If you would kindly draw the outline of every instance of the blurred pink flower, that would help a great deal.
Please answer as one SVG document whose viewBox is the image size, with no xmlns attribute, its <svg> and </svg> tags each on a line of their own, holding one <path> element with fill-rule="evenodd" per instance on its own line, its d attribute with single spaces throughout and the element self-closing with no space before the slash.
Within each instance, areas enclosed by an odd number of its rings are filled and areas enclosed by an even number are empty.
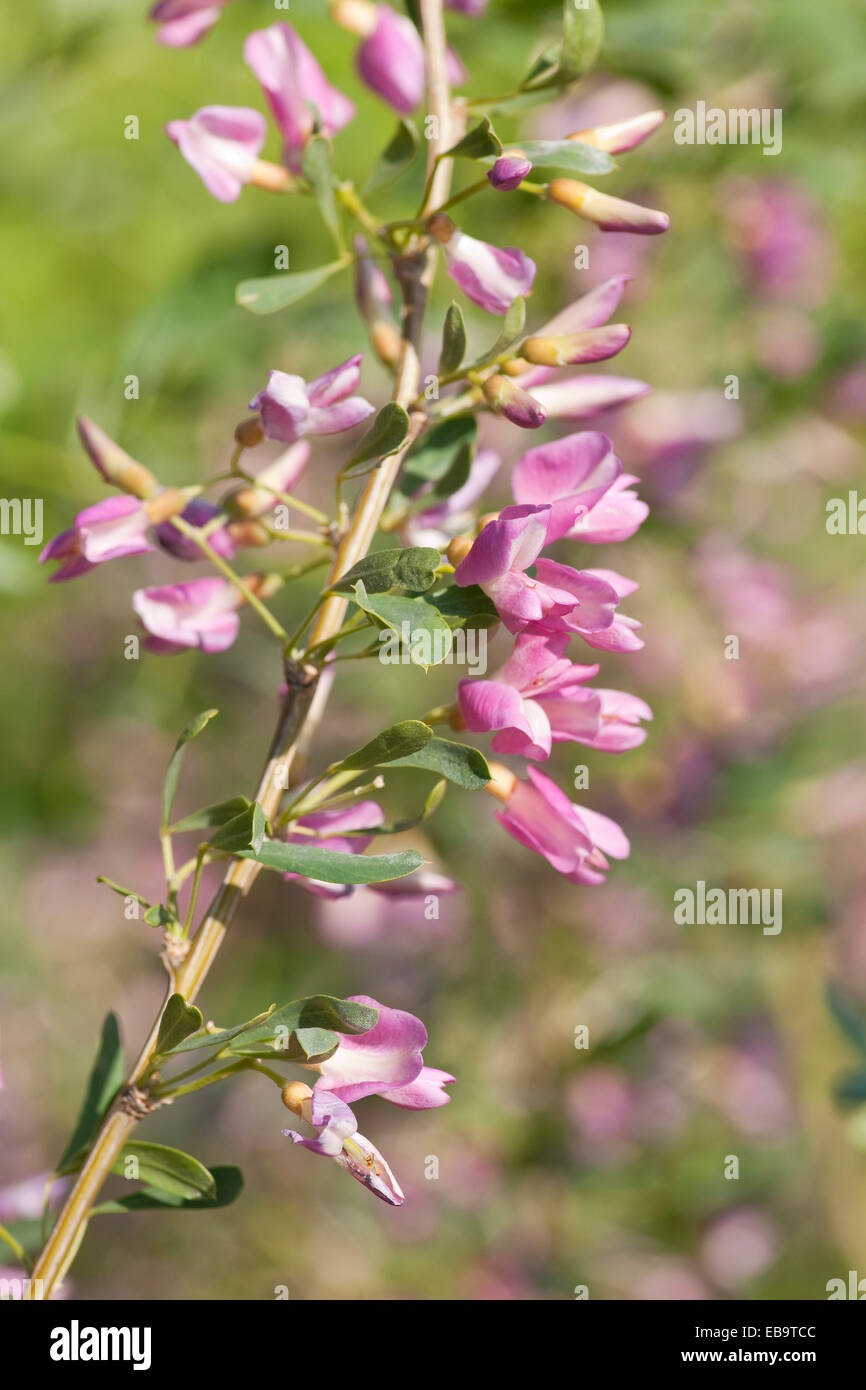
<svg viewBox="0 0 866 1390">
<path fill-rule="evenodd" d="M 251 181 L 258 158 L 266 139 L 267 129 L 265 118 L 256 110 L 244 107 L 210 106 L 199 109 L 189 120 L 172 120 L 165 126 L 166 133 L 177 145 L 183 157 L 199 175 L 208 191 L 218 200 L 226 203 L 236 201 L 245 185 Z"/>
</svg>

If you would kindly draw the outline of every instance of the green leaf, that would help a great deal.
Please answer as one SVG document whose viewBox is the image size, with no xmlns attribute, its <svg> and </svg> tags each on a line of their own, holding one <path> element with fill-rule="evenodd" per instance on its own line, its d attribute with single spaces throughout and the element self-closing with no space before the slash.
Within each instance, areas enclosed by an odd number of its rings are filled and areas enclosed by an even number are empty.
<svg viewBox="0 0 866 1390">
<path fill-rule="evenodd" d="M 435 737 L 423 748 L 416 753 L 392 763 L 393 768 L 400 766 L 426 769 L 436 773 L 467 790 L 476 790 L 485 786 L 490 780 L 490 771 L 485 758 L 478 750 L 466 745 Z"/>
<path fill-rule="evenodd" d="M 390 185 L 408 169 L 416 158 L 420 145 L 420 140 L 416 126 L 401 118 L 392 137 L 377 161 L 364 187 L 363 194 L 368 195 Z"/>
<path fill-rule="evenodd" d="M 207 725 L 219 712 L 215 709 L 210 709 L 196 716 L 184 729 L 177 740 L 164 777 L 162 803 L 162 827 L 168 826 L 186 744 L 199 735 Z"/>
<path fill-rule="evenodd" d="M 156 1049 L 156 1053 L 163 1054 L 172 1050 L 187 1037 L 202 1027 L 203 1016 L 200 1010 L 187 1002 L 180 993 L 174 993 L 168 999 L 160 1023 Z"/>
<path fill-rule="evenodd" d="M 244 1185 L 240 1168 L 230 1166 L 215 1166 L 209 1170 L 214 1183 L 213 1193 L 209 1196 L 183 1197 L 148 1186 L 127 1196 L 104 1202 L 93 1208 L 92 1215 L 107 1214 L 117 1214 L 125 1212 L 160 1209 L 193 1210 L 208 1210 L 229 1205 L 239 1197 Z"/>
<path fill-rule="evenodd" d="M 225 801 L 208 806 L 184 818 L 168 827 L 168 833 L 175 834 L 217 826 L 221 826 L 245 812 L 252 805 L 246 797 L 238 796 Z"/>
<path fill-rule="evenodd" d="M 350 476 L 353 470 L 372 459 L 381 459 L 397 451 L 405 441 L 409 431 L 409 417 L 404 407 L 392 401 L 387 403 L 378 413 L 372 425 L 362 439 L 357 449 L 341 472 L 344 477 Z"/>
<path fill-rule="evenodd" d="M 409 755 L 421 749 L 434 736 L 429 726 L 418 720 L 408 720 L 394 724 L 382 732 L 360 749 L 348 756 L 333 768 L 334 772 L 354 770 L 361 771 L 390 763 L 395 759 Z"/>
<path fill-rule="evenodd" d="M 212 1046 L 221 1047 L 228 1041 L 246 1029 L 266 1019 L 273 1011 L 276 1006 L 272 1004 L 268 1009 L 253 1018 L 231 1028 L 221 1030 L 205 1027 L 192 1034 L 163 1054 L 174 1056 L 188 1051 L 204 1049 Z"/>
<path fill-rule="evenodd" d="M 63 1168 L 70 1158 L 88 1145 L 95 1136 L 105 1116 L 119 1091 L 124 1079 L 123 1062 L 117 1018 L 113 1012 L 109 1012 L 104 1021 L 95 1060 L 89 1076 L 84 1099 L 71 1136 L 57 1165 L 57 1171 Z"/>
<path fill-rule="evenodd" d="M 376 618 L 399 637 L 401 650 L 407 649 L 411 663 L 427 668 L 441 663 L 449 653 L 452 643 L 451 629 L 434 608 L 419 597 L 407 597 L 384 594 L 367 596 L 363 582 L 359 581 L 354 585 L 353 598 L 356 605 Z"/>
<path fill-rule="evenodd" d="M 827 988 L 827 998 L 829 1007 L 840 1028 L 859 1051 L 866 1055 L 866 1011 L 833 982 Z"/>
<path fill-rule="evenodd" d="M 580 141 L 566 139 L 557 141 L 551 140 L 532 141 L 521 144 L 519 148 L 531 162 L 534 170 L 558 170 L 590 174 L 602 174 L 612 171 L 616 166 L 615 161 L 605 152 Z"/>
<path fill-rule="evenodd" d="M 358 855 L 320 848 L 312 844 L 301 844 L 265 840 L 258 851 L 252 850 L 242 851 L 239 857 L 252 859 L 266 867 L 285 873 L 291 873 L 326 882 L 360 885 L 404 877 L 413 872 L 423 863 L 422 856 L 413 851 L 383 856 Z"/>
<path fill-rule="evenodd" d="M 322 286 L 335 274 L 346 267 L 350 262 L 348 258 L 338 260 L 306 272 L 285 272 L 272 276 L 241 281 L 236 290 L 236 303 L 256 314 L 269 314 L 285 308 Z"/>
<path fill-rule="evenodd" d="M 582 76 L 594 66 L 602 45 L 604 34 L 604 20 L 598 0 L 564 0 L 563 11 L 563 38 L 557 75 L 558 81 L 569 83 Z"/>
<path fill-rule="evenodd" d="M 416 593 L 424 592 L 433 585 L 441 560 L 441 552 L 431 547 L 408 547 L 372 553 L 357 563 L 331 586 L 334 591 L 340 593 L 350 593 L 357 582 L 363 582 L 367 594 L 381 593 L 396 588 L 406 589 Z"/>
<path fill-rule="evenodd" d="M 446 314 L 444 323 L 442 345 L 438 367 L 439 374 L 444 376 L 453 372 L 459 367 L 465 355 L 467 340 L 465 324 L 461 309 L 456 302 L 452 302 Z"/>
<path fill-rule="evenodd" d="M 310 185 L 323 218 L 339 250 L 343 251 L 343 246 L 334 188 L 334 179 L 330 148 L 327 140 L 320 135 L 313 135 L 308 141 L 303 154 L 303 173 Z"/>
<path fill-rule="evenodd" d="M 451 628 L 469 627 L 477 629 L 488 629 L 501 620 L 491 599 L 477 586 L 460 586 L 454 585 L 438 592 L 424 595 L 424 601 L 434 606 Z"/>
<path fill-rule="evenodd" d="M 154 904 L 147 909 L 143 916 L 143 920 L 147 925 L 160 928 L 168 926 L 177 920 L 175 915 L 167 908 L 162 904 Z"/>
<path fill-rule="evenodd" d="M 471 366 L 471 370 L 484 366 L 513 346 L 523 337 L 526 317 L 526 303 L 524 297 L 518 296 L 511 303 L 503 319 L 500 331 L 493 345 L 476 361 Z"/>
<path fill-rule="evenodd" d="M 484 116 L 477 125 L 445 153 L 451 158 L 465 158 L 475 160 L 499 156 L 502 152 L 502 144 L 492 127 L 488 117 Z"/>
<path fill-rule="evenodd" d="M 476 419 L 471 414 L 449 418 L 437 424 L 413 444 L 406 457 L 401 477 L 393 493 L 389 514 L 401 513 L 406 505 L 421 490 L 447 476 L 450 470 L 457 465 L 459 460 L 467 455 L 470 462 L 478 428 Z"/>
<path fill-rule="evenodd" d="M 223 824 L 208 841 L 208 847 L 225 852 L 234 852 L 251 848 L 257 851 L 261 846 L 267 826 L 267 819 L 263 810 L 257 801 L 249 805 L 242 813 Z"/>
<path fill-rule="evenodd" d="M 146 908 L 150 907 L 149 901 L 139 894 L 119 884 L 103 875 L 98 875 L 96 881 L 107 886 L 117 894 L 125 898 L 131 898 Z"/>
<path fill-rule="evenodd" d="M 179 1150 L 162 1145 L 141 1141 L 131 1141 L 124 1145 L 120 1155 L 112 1167 L 112 1171 L 122 1176 L 127 1176 L 130 1166 L 127 1160 L 134 1157 L 137 1167 L 136 1178 L 147 1185 L 182 1198 L 212 1198 L 216 1191 L 215 1179 L 209 1170 L 195 1158 Z"/>
<path fill-rule="evenodd" d="M 301 1034 L 301 1044 L 316 1049 L 325 1039 L 313 1036 L 324 1032 L 331 1036 L 336 1033 L 356 1035 L 368 1032 L 377 1022 L 378 1010 L 369 1006 L 327 995 L 315 995 L 290 1002 L 273 1011 L 266 1020 L 248 1029 L 233 1040 L 227 1050 L 236 1056 L 265 1055 L 275 1052 L 286 1053 L 289 1039 L 294 1035 Z M 305 1055 L 317 1055 L 314 1051 Z"/>
</svg>

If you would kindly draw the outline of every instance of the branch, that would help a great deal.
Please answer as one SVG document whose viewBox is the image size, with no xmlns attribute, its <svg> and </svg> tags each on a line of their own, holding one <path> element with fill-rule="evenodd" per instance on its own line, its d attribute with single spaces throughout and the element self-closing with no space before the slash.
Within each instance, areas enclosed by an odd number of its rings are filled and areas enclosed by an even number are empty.
<svg viewBox="0 0 866 1390">
<path fill-rule="evenodd" d="M 104 1122 L 32 1273 L 29 1297 L 49 1297 L 74 1259 L 93 1205 L 113 1165 L 140 1118 L 124 1109 L 123 1098 L 146 1073 L 154 1051 L 162 1012 L 162 1007 L 117 1105 Z M 257 796 L 269 820 L 274 818 L 297 756 L 308 744 L 322 716 L 332 682 L 330 671 L 286 662 L 287 690 Z M 435 269 L 437 246 L 425 237 L 415 241 L 394 264 L 403 295 L 402 340 L 392 399 L 407 407 L 417 395 L 420 378 L 419 351 L 428 291 Z M 241 903 L 259 872 L 260 865 L 251 859 L 233 861 L 165 996 L 176 990 L 190 1002 L 197 996 Z M 428 153 L 428 170 L 433 172 L 427 203 L 428 210 L 448 196 L 453 161 L 436 159 L 450 142 L 452 116 L 441 0 L 419 0 L 427 64 L 428 114 L 436 117 Z M 385 459 L 369 477 L 350 526 L 334 558 L 329 584 L 367 554 L 408 448 L 424 420 L 415 413 L 407 444 L 396 454 Z M 334 595 L 323 604 L 311 635 L 310 646 L 330 638 L 340 629 L 349 600 Z"/>
</svg>

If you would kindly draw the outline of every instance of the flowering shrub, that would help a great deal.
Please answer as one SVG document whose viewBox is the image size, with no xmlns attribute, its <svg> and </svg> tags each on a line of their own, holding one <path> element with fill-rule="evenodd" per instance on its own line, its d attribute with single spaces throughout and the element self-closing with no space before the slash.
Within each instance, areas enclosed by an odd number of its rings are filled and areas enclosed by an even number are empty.
<svg viewBox="0 0 866 1390">
<path fill-rule="evenodd" d="M 367 183 L 374 192 L 410 171 L 423 145 L 412 117 L 425 99 L 426 179 L 420 206 L 386 223 L 339 171 L 339 134 L 356 112 L 291 25 L 282 21 L 248 35 L 243 52 L 282 140 L 282 163 L 261 159 L 269 124 L 260 110 L 213 105 L 166 124 L 166 134 L 212 196 L 225 203 L 254 192 L 315 199 L 335 257 L 313 269 L 242 282 L 237 302 L 257 315 L 279 311 L 351 269 L 362 331 L 394 377 L 391 400 L 377 405 L 362 393 L 363 352 L 313 377 L 273 369 L 236 428 L 228 471 L 169 487 L 88 419 L 78 422 L 82 444 L 112 495 L 84 509 L 42 553 L 56 581 L 82 577 L 97 565 L 154 549 L 163 555 L 167 581 L 131 594 L 145 649 L 154 656 L 227 650 L 245 621 L 263 624 L 274 644 L 274 686 L 280 686 L 279 718 L 258 788 L 175 820 L 172 807 L 186 751 L 217 712 L 206 710 L 182 732 L 167 766 L 159 827 L 166 873 L 162 902 L 105 879 L 163 933 L 167 997 L 136 1064 L 124 1080 L 116 1023 L 109 1014 L 81 1115 L 54 1176 L 75 1181 L 33 1271 L 48 1296 L 60 1286 L 90 1215 L 106 1210 L 223 1205 L 240 1191 L 237 1169 L 209 1169 L 187 1154 L 132 1137 L 149 1112 L 204 1087 L 252 1070 L 273 1083 L 303 1128 L 282 1131 L 292 1142 L 334 1161 L 391 1206 L 404 1202 L 398 1179 L 357 1125 L 353 1105 L 374 1094 L 408 1110 L 442 1106 L 455 1077 L 423 1062 L 427 1033 L 420 1019 L 362 994 L 345 1000 L 322 994 L 272 1006 L 254 1018 L 217 1029 L 193 1004 L 239 904 L 263 867 L 324 898 L 355 891 L 429 893 L 431 881 L 416 851 L 365 852 L 433 814 L 446 791 L 492 794 L 503 830 L 575 884 L 597 886 L 630 846 L 620 826 L 591 808 L 576 805 L 540 767 L 560 740 L 620 753 L 642 743 L 650 708 L 635 694 L 593 686 L 598 664 L 580 664 L 584 647 L 619 655 L 640 649 L 639 624 L 620 609 L 637 585 L 617 572 L 584 564 L 574 545 L 622 542 L 638 530 L 648 511 L 605 434 L 583 429 L 527 449 L 520 433 L 554 421 L 583 422 L 650 389 L 642 381 L 581 371 L 624 350 L 631 329 L 611 320 L 627 278 L 614 276 L 545 322 L 526 325 L 537 265 L 524 249 L 491 245 L 463 229 L 450 214 L 477 197 L 530 196 L 617 233 L 657 234 L 669 225 L 665 214 L 614 198 L 571 176 L 601 177 L 660 125 L 660 111 L 555 138 L 504 146 L 491 121 L 496 111 L 563 94 L 591 67 L 603 39 L 599 6 L 564 4 L 562 32 L 510 94 L 489 102 L 451 95 L 469 77 L 445 38 L 442 0 L 422 0 L 404 16 L 386 4 L 335 0 L 332 18 L 358 35 L 358 76 L 400 116 L 396 132 Z M 314 738 L 339 661 L 378 659 L 385 637 L 411 665 L 442 664 L 460 634 L 491 634 L 499 625 L 513 641 L 505 665 L 488 679 L 459 679 L 452 703 L 400 720 L 326 766 L 316 764 Z M 472 356 L 459 299 L 445 313 L 436 372 L 422 376 L 426 310 L 440 261 L 461 295 L 497 319 L 488 345 Z M 295 495 L 321 435 L 348 436 L 331 516 Z M 201 39 L 219 17 L 220 4 L 165 0 L 151 10 L 160 42 L 180 49 Z M 497 451 L 476 447 L 479 424 L 492 414 L 513 427 L 512 504 L 491 515 L 482 499 L 503 464 Z M 390 825 L 376 798 L 386 769 L 400 766 L 429 778 L 411 819 Z M 143 1186 L 129 1197 L 96 1206 L 103 1178 L 130 1159 Z M 294 600 L 296 580 L 318 566 L 328 575 L 308 612 Z M 197 913 L 203 871 L 224 863 L 224 880 L 209 908 Z M 491 734 L 491 749 L 517 765 L 490 764 L 479 749 L 450 734 Z M 287 566 L 278 547 L 287 541 L 310 548 L 310 561 Z M 248 461 L 267 440 L 285 448 L 264 467 Z M 449 7 L 488 24 L 479 0 L 454 0 Z M 286 1065 L 317 1073 L 314 1086 L 286 1076 Z M 183 564 L 205 560 L 208 573 L 183 579 Z M 474 168 L 474 179 L 452 192 L 455 171 Z M 276 557 L 245 567 L 245 552 Z"/>
</svg>

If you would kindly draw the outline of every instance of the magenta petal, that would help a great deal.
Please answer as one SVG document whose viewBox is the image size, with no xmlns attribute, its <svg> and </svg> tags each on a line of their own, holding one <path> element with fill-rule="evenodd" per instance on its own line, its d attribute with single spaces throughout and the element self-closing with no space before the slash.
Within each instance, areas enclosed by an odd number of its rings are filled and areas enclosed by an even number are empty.
<svg viewBox="0 0 866 1390">
<path fill-rule="evenodd" d="M 177 145 L 183 157 L 199 175 L 209 192 L 220 201 L 229 202 L 236 200 L 245 184 L 249 182 L 255 162 L 264 144 L 267 129 L 264 117 L 252 108 L 214 106 L 200 109 L 187 121 L 177 120 L 167 123 L 166 132 Z"/>
<path fill-rule="evenodd" d="M 341 1035 L 340 1045 L 334 1054 L 320 1065 L 321 1081 L 316 1085 L 348 1102 L 408 1084 L 419 1075 L 422 1065 L 422 1050 L 427 1040 L 427 1033 L 422 1022 L 411 1014 L 384 1006 L 367 996 L 352 996 L 352 1000 L 379 1009 L 378 1021 L 372 1029 L 362 1035 Z"/>
<path fill-rule="evenodd" d="M 545 559 L 540 559 L 536 567 L 537 577 L 543 583 L 572 594 L 579 607 L 573 621 L 579 630 L 607 629 L 612 624 L 619 599 L 616 589 L 598 574 L 574 570 L 570 567 Z"/>
<path fill-rule="evenodd" d="M 606 281 L 567 307 L 537 331 L 536 336 L 564 335 L 588 330 L 599 326 L 607 321 L 618 305 L 625 287 L 631 277 L 622 273 Z"/>
<path fill-rule="evenodd" d="M 515 729 L 525 736 L 531 736 L 534 732 L 528 716 L 524 711 L 524 702 L 517 690 L 510 686 L 499 682 L 474 679 L 463 679 L 458 686 L 458 701 L 462 719 L 470 732 L 482 732 Z"/>
<path fill-rule="evenodd" d="M 493 188 L 499 191 L 511 191 L 517 188 L 520 184 L 529 174 L 532 168 L 531 162 L 524 156 L 517 154 L 510 154 L 506 153 L 496 160 L 487 177 Z"/>
<path fill-rule="evenodd" d="M 549 543 L 569 533 L 577 520 L 572 503 L 563 501 L 582 492 L 583 485 L 591 478 L 598 491 L 595 496 L 580 499 L 585 511 L 605 492 L 621 471 L 622 466 L 607 435 L 595 432 L 579 432 L 529 450 L 516 465 L 512 479 L 513 496 L 518 503 L 552 503 L 552 513 L 548 533 Z"/>
<path fill-rule="evenodd" d="M 416 1079 L 404 1087 L 380 1093 L 383 1098 L 403 1108 L 418 1109 L 434 1108 L 449 1103 L 450 1097 L 444 1090 L 445 1085 L 455 1083 L 455 1077 L 444 1071 L 434 1068 L 424 1066 Z"/>
<path fill-rule="evenodd" d="M 357 387 L 360 381 L 360 365 L 364 355 L 359 353 L 351 357 L 341 364 L 309 382 L 307 390 L 310 402 L 315 407 L 323 408 L 332 405 L 350 395 Z"/>
<path fill-rule="evenodd" d="M 504 315 L 515 298 L 525 296 L 530 292 L 536 273 L 536 264 L 520 250 L 513 248 L 499 248 L 471 237 L 456 229 L 445 247 L 449 274 L 472 301 L 489 312 Z"/>
<path fill-rule="evenodd" d="M 549 418 L 584 419 L 607 409 L 622 405 L 648 393 L 651 388 L 643 381 L 610 375 L 592 375 L 586 374 L 532 386 L 534 396 L 545 409 Z"/>
<path fill-rule="evenodd" d="M 314 408 L 310 410 L 308 424 L 309 432 L 318 435 L 334 434 L 353 428 L 375 413 L 375 407 L 364 398 L 352 396 L 324 409 Z"/>
<path fill-rule="evenodd" d="M 275 120 L 284 138 L 288 163 L 297 173 L 300 169 L 303 149 L 314 130 L 317 118 L 324 136 L 333 136 L 353 119 L 355 109 L 353 103 L 342 93 L 328 82 L 318 62 L 290 24 L 277 22 L 267 28 L 250 33 L 244 45 L 244 57 L 263 89 Z"/>
<path fill-rule="evenodd" d="M 377 22 L 374 30 L 359 47 L 356 60 L 358 72 L 364 82 L 399 113 L 407 116 L 419 105 L 424 95 L 426 66 L 423 43 L 416 27 L 406 15 L 398 15 L 388 4 L 378 4 L 377 9 Z"/>
<path fill-rule="evenodd" d="M 497 520 L 488 523 L 476 539 L 470 551 L 455 571 L 455 583 L 461 586 L 488 584 L 502 577 L 511 569 L 524 569 L 533 563 L 545 543 L 551 510 L 545 506 L 516 506 L 504 509 Z"/>
</svg>

